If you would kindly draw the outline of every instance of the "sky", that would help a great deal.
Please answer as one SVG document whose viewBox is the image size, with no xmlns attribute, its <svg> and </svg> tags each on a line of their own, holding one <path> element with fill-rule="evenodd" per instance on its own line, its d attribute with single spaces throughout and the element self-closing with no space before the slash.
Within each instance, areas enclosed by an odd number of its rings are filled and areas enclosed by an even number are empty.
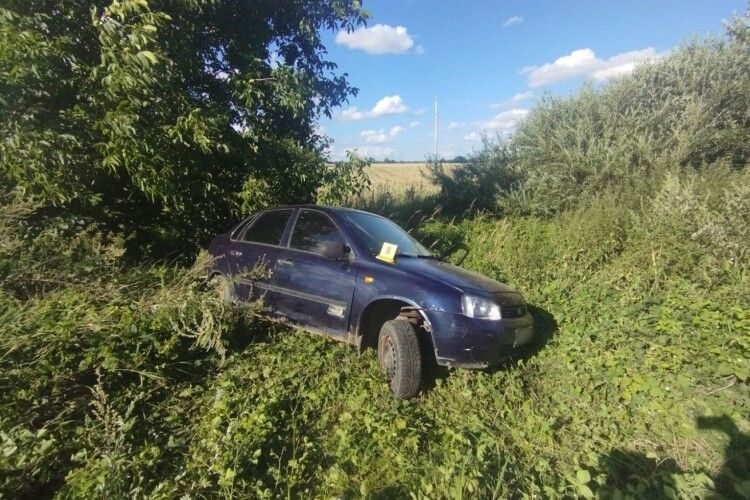
<svg viewBox="0 0 750 500">
<path fill-rule="evenodd" d="M 360 90 L 357 96 L 336 111 L 332 119 L 321 119 L 320 128 L 334 141 L 329 155 L 335 160 L 344 159 L 348 150 L 357 150 L 361 156 L 402 161 L 422 161 L 434 151 L 434 101 L 437 93 L 439 105 L 438 153 L 443 158 L 466 155 L 479 146 L 482 135 L 509 134 L 542 94 L 570 95 L 586 80 L 598 85 L 630 73 L 636 64 L 646 64 L 663 56 L 694 36 L 723 35 L 722 21 L 746 10 L 746 0 L 494 0 L 379 0 L 364 3 L 371 16 L 366 26 L 351 32 L 324 32 L 323 39 L 330 60 L 339 65 L 338 71 L 348 73 L 349 82 Z"/>
</svg>

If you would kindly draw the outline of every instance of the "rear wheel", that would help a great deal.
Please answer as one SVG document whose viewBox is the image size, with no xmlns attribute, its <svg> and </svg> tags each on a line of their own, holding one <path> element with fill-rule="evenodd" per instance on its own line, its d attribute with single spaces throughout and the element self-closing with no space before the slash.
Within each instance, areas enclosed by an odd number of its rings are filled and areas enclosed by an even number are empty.
<svg viewBox="0 0 750 500">
<path fill-rule="evenodd" d="M 378 356 L 380 364 L 386 374 L 390 389 L 397 399 L 406 399 L 415 396 L 419 391 L 421 382 L 422 362 L 419 343 L 414 326 L 408 321 L 404 319 L 394 319 L 384 323 L 381 329 L 378 340 Z"/>
</svg>

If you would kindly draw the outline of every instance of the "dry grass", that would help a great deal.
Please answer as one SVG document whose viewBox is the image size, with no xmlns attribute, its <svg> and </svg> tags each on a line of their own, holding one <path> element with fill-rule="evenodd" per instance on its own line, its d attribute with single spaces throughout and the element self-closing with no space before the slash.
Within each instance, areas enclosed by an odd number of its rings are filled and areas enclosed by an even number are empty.
<svg viewBox="0 0 750 500">
<path fill-rule="evenodd" d="M 373 163 L 367 170 L 369 176 L 372 184 L 370 189 L 374 192 L 388 191 L 394 194 L 405 192 L 411 188 L 420 193 L 431 194 L 437 191 L 438 187 L 429 179 L 427 165 L 423 162 L 415 162 L 411 163 Z M 445 164 L 448 169 L 452 168 L 455 164 Z"/>
</svg>

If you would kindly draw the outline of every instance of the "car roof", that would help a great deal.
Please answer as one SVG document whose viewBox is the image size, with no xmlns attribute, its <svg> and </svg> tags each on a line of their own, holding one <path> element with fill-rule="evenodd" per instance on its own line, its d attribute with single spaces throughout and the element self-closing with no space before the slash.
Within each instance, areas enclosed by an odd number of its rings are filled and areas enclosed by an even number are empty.
<svg viewBox="0 0 750 500">
<path fill-rule="evenodd" d="M 383 216 L 365 211 L 348 207 L 333 206 L 327 205 L 305 204 L 298 204 L 294 205 L 285 205 L 268 207 L 260 211 L 261 212 L 278 209 L 315 209 L 323 211 L 338 213 L 344 212 L 355 213 L 359 213 L 381 217 Z"/>
</svg>

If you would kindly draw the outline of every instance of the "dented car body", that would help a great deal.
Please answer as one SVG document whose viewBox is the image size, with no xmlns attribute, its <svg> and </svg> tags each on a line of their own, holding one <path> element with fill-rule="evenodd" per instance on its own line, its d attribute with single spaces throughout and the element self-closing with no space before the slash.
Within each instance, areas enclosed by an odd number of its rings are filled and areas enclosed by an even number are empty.
<svg viewBox="0 0 750 500">
<path fill-rule="evenodd" d="M 518 347 L 533 340 L 533 321 L 522 296 L 506 285 L 436 258 L 392 221 L 377 215 L 346 208 L 303 205 L 269 209 L 252 215 L 212 242 L 208 249 L 215 259 L 215 274 L 230 278 L 232 299 L 239 301 L 262 299 L 269 316 L 294 324 L 305 330 L 325 334 L 363 349 L 369 345 L 376 346 L 380 322 L 400 317 L 409 321 L 430 337 L 437 364 L 480 369 L 501 362 Z M 245 272 L 259 265 L 266 267 L 262 277 L 244 278 Z M 395 247 L 392 257 L 382 258 L 383 244 Z"/>
</svg>

